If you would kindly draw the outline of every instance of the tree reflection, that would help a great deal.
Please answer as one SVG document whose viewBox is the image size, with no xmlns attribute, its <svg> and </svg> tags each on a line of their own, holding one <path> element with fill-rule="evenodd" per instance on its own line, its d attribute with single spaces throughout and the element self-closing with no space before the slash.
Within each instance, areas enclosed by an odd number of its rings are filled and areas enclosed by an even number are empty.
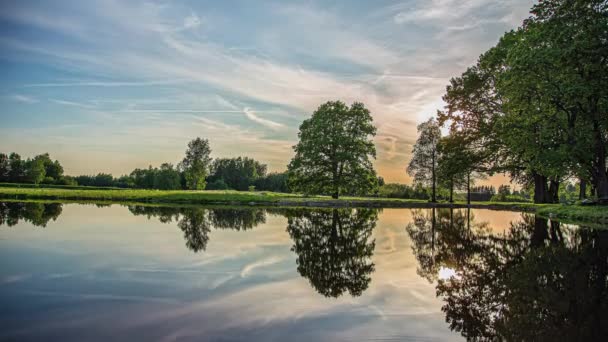
<svg viewBox="0 0 608 342">
<path fill-rule="evenodd" d="M 62 203 L 51 203 L 29 202 L 25 203 L 21 202 L 0 202 L 0 225 L 6 225 L 10 227 L 18 224 L 21 219 L 32 224 L 35 226 L 45 227 L 51 219 L 54 221 L 61 215 L 62 209 Z"/>
<path fill-rule="evenodd" d="M 429 244 L 433 247 L 432 262 L 427 262 L 428 258 L 417 255 L 422 270 L 431 275 L 436 269 L 434 265 L 443 264 L 455 268 L 455 276 L 437 280 L 437 293 L 444 301 L 443 311 L 451 328 L 471 340 L 515 340 L 519 341 L 586 340 L 602 340 L 608 333 L 608 232 L 581 227 L 577 229 L 525 213 L 520 221 L 512 223 L 505 234 L 493 235 L 484 230 L 466 229 L 460 220 L 455 220 L 453 225 L 436 225 L 436 239 L 429 237 L 433 218 L 419 216 L 414 225 L 407 228 L 415 246 L 414 250 L 422 255 L 428 255 Z M 460 234 L 455 240 L 463 244 L 441 243 L 446 230 L 455 235 Z"/>
<path fill-rule="evenodd" d="M 129 211 L 135 215 L 143 215 L 149 218 L 156 217 L 163 223 L 177 222 L 177 226 L 183 231 L 187 248 L 196 253 L 205 250 L 209 239 L 208 235 L 212 227 L 219 229 L 227 229 L 244 230 L 251 229 L 259 224 L 264 223 L 266 219 L 265 211 L 260 209 L 238 208 L 231 208 L 169 207 L 133 206 L 129 206 Z"/>
<path fill-rule="evenodd" d="M 321 294 L 327 297 L 340 297 L 346 290 L 353 296 L 359 296 L 369 285 L 374 266 L 371 260 L 375 244 L 371 237 L 372 232 L 378 218 L 378 209 L 353 209 L 311 210 L 302 209 L 300 210 L 287 210 L 288 223 L 287 230 L 294 242 L 292 249 L 298 256 L 297 267 L 299 273 L 310 281 L 311 285 Z"/>
<path fill-rule="evenodd" d="M 488 230 L 487 224 L 474 222 L 474 218 L 469 209 L 437 208 L 412 210 L 413 221 L 405 228 L 413 242 L 412 248 L 419 265 L 417 273 L 431 282 L 436 281 L 442 268 L 455 269 L 478 251 L 473 241 L 478 234 L 486 234 Z"/>
</svg>

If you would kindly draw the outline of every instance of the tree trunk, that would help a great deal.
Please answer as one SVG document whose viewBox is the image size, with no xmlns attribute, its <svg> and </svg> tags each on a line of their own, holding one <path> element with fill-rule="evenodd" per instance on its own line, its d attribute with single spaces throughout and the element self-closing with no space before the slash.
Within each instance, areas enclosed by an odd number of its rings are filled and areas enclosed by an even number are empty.
<svg viewBox="0 0 608 342">
<path fill-rule="evenodd" d="M 597 192 L 597 196 L 600 204 L 608 204 L 608 172 L 606 162 L 607 155 L 606 146 L 603 140 L 603 135 L 598 121 L 595 120 L 593 130 L 594 130 L 595 150 L 595 155 L 596 163 L 594 171 L 595 175 L 594 179 L 596 183 L 595 188 Z"/>
<path fill-rule="evenodd" d="M 551 180 L 550 182 L 549 191 L 549 202 L 552 203 L 559 203 L 559 181 L 555 180 Z"/>
<path fill-rule="evenodd" d="M 586 197 L 586 181 L 582 179 L 580 179 L 580 185 L 579 200 L 584 200 Z"/>
<path fill-rule="evenodd" d="M 432 158 L 432 195 L 431 202 L 436 202 L 436 184 L 435 165 L 435 154 L 433 151 Z"/>
<path fill-rule="evenodd" d="M 534 203 L 549 203 L 549 195 L 547 187 L 547 177 L 546 177 L 535 172 L 533 172 L 534 188 Z"/>
<path fill-rule="evenodd" d="M 470 172 L 468 172 L 467 175 L 467 204 L 470 205 L 471 203 L 471 197 L 470 180 Z"/>
</svg>

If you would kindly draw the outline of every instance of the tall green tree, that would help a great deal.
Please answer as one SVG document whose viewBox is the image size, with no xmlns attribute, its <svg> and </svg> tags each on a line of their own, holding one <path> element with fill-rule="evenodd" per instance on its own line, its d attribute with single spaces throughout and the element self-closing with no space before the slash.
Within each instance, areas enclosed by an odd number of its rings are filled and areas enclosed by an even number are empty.
<svg viewBox="0 0 608 342">
<path fill-rule="evenodd" d="M 209 172 L 210 165 L 212 160 L 210 156 L 211 150 L 207 139 L 197 138 L 189 142 L 188 147 L 186 151 L 186 155 L 181 164 L 186 179 L 187 187 L 192 190 L 202 190 L 205 188 L 206 184 L 205 180 Z"/>
<path fill-rule="evenodd" d="M 414 182 L 420 184 L 431 187 L 431 202 L 436 202 L 437 167 L 439 158 L 438 146 L 441 136 L 440 127 L 435 119 L 431 118 L 425 122 L 419 124 L 417 128 L 419 135 L 412 151 L 412 158 L 407 168 L 407 173 L 414 178 Z"/>
<path fill-rule="evenodd" d="M 369 111 L 362 103 L 355 102 L 350 107 L 339 101 L 331 101 L 321 105 L 313 114 L 311 118 L 306 120 L 301 124 L 299 134 L 299 143 L 294 147 L 295 155 L 288 167 L 290 186 L 292 190 L 312 194 L 330 194 L 334 198 L 338 198 L 342 194 L 364 194 L 371 193 L 377 186 L 377 177 L 371 161 L 376 155 L 375 147 L 371 138 L 375 135 L 376 129 Z"/>
<path fill-rule="evenodd" d="M 519 39 L 511 49 L 507 59 L 509 67 L 501 84 L 502 92 L 516 105 L 521 108 L 529 102 L 536 108 L 542 108 L 548 122 L 555 126 L 559 125 L 559 135 L 554 131 L 552 136 L 547 138 L 547 131 L 542 138 L 556 143 L 555 149 L 561 149 L 564 161 L 560 168 L 582 173 L 590 175 L 598 197 L 608 203 L 608 170 L 607 163 L 608 151 L 606 146 L 608 141 L 608 59 L 608 5 L 605 0 L 548 0 L 540 2 L 532 8 L 532 15 L 520 30 L 526 33 L 524 39 Z M 547 149 L 543 148 L 545 156 Z"/>
</svg>

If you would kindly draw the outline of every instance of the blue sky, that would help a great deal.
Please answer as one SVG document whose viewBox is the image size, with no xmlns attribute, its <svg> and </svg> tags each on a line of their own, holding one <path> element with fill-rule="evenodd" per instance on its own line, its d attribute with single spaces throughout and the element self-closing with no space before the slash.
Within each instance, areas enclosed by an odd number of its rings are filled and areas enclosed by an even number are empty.
<svg viewBox="0 0 608 342">
<path fill-rule="evenodd" d="M 322 1 L 91 1 L 3 1 L 0 5 L 0 129 L 0 152 L 16 151 L 26 157 L 45 152 L 62 161 L 68 174 L 108 172 L 118 175 L 130 172 L 134 168 L 181 160 L 188 141 L 198 136 L 210 139 L 214 157 L 247 155 L 268 163 L 271 170 L 282 171 L 293 154 L 291 147 L 296 143 L 299 123 L 327 100 L 361 101 L 370 109 L 379 132 L 375 139 L 378 152 L 377 171 L 389 181 L 410 181 L 404 172 L 416 137 L 416 124 L 433 115 L 442 105 L 441 97 L 450 78 L 458 75 L 507 31 L 517 27 L 527 15 L 533 0 Z"/>
</svg>

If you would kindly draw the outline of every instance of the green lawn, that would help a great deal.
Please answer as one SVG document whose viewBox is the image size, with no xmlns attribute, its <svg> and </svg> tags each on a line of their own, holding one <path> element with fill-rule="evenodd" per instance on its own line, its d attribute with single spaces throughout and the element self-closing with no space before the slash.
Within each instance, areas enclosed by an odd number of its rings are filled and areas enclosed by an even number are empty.
<svg viewBox="0 0 608 342">
<path fill-rule="evenodd" d="M 274 205 L 323 207 L 358 206 L 388 208 L 441 207 L 450 207 L 449 203 L 431 204 L 423 200 L 389 198 L 343 197 L 337 201 L 327 196 L 317 196 L 307 197 L 297 194 L 290 194 L 267 192 L 211 191 L 191 191 L 181 190 L 173 191 L 130 189 L 71 189 L 49 188 L 18 188 L 0 187 L 0 199 L 11 200 L 53 200 L 58 201 L 150 203 L 167 204 L 214 204 L 243 205 Z M 528 211 L 537 213 L 545 217 L 564 219 L 573 222 L 588 222 L 608 225 L 608 207 L 552 204 L 539 204 L 515 202 L 474 202 L 470 207 L 504 210 Z M 466 202 L 455 202 L 454 207 L 466 207 Z"/>
</svg>

